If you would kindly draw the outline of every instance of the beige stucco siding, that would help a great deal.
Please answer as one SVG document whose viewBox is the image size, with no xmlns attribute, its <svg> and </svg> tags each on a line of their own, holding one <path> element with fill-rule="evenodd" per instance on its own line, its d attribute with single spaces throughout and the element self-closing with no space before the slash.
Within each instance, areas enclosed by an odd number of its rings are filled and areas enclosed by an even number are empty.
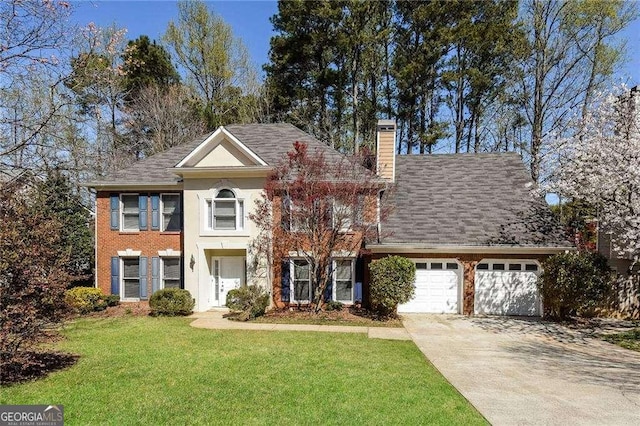
<svg viewBox="0 0 640 426">
<path fill-rule="evenodd" d="M 246 253 L 247 264 L 251 263 L 250 255 L 248 249 L 251 242 L 257 235 L 259 230 L 249 218 L 249 214 L 255 209 L 255 201 L 260 198 L 264 184 L 264 178 L 254 178 L 212 179 L 184 179 L 184 234 L 185 288 L 191 292 L 196 301 L 196 310 L 200 311 L 208 309 L 210 294 L 211 269 L 210 258 L 213 254 L 235 256 Z M 207 213 L 206 200 L 214 198 L 220 189 L 231 189 L 244 204 L 244 226 L 242 230 L 214 231 L 207 229 Z M 267 286 L 266 282 L 257 282 L 253 277 L 247 276 L 248 284 L 259 284 Z M 191 265 L 192 257 L 194 261 L 193 269 Z"/>
<path fill-rule="evenodd" d="M 196 164 L 196 167 L 216 167 L 221 166 L 225 167 L 234 166 L 250 166 L 256 164 L 251 160 L 248 157 L 229 141 L 225 139 L 220 142 L 217 146 Z"/>
</svg>

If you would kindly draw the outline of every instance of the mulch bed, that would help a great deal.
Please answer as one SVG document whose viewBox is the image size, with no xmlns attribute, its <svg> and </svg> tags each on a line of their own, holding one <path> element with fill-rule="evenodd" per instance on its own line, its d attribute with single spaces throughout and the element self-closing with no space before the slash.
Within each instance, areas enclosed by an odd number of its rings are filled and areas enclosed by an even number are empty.
<svg viewBox="0 0 640 426">
<path fill-rule="evenodd" d="M 293 308 L 269 311 L 264 316 L 259 318 L 257 322 L 277 322 L 281 319 L 283 323 L 289 322 L 302 323 L 316 323 L 321 322 L 329 324 L 334 323 L 337 325 L 349 325 L 351 322 L 353 325 L 393 327 L 402 327 L 401 321 L 397 318 L 381 318 L 375 314 L 361 307 L 346 307 L 341 310 L 323 311 L 316 313 L 312 310 L 308 308 Z"/>
</svg>

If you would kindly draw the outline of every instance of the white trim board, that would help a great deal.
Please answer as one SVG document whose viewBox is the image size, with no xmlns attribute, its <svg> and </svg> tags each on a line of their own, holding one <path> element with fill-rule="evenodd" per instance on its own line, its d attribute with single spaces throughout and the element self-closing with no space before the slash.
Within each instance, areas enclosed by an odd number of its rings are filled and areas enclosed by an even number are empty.
<svg viewBox="0 0 640 426">
<path fill-rule="evenodd" d="M 231 133 L 224 128 L 224 126 L 221 126 L 210 135 L 197 147 L 177 164 L 175 168 L 185 167 L 188 162 L 199 154 L 208 147 L 210 146 L 213 141 L 221 137 L 225 137 L 244 154 L 260 166 L 267 166 L 267 163 L 265 162 Z"/>
</svg>

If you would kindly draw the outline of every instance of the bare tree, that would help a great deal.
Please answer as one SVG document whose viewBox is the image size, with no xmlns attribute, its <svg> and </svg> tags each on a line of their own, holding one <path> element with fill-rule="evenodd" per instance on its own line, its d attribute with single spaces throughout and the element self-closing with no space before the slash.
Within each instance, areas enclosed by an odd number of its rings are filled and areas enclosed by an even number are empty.
<svg viewBox="0 0 640 426">
<path fill-rule="evenodd" d="M 205 132 L 205 122 L 197 112 L 197 100 L 191 89 L 182 85 L 176 84 L 165 87 L 161 87 L 157 85 L 148 86 L 141 90 L 130 106 L 130 117 L 127 123 L 130 138 L 139 144 L 138 149 L 147 156 L 160 152 L 200 136 Z"/>
</svg>

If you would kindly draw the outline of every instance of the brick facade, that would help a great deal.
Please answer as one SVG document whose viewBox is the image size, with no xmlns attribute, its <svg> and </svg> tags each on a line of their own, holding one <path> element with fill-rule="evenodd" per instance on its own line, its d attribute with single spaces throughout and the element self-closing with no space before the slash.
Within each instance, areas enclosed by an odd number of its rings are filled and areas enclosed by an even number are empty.
<svg viewBox="0 0 640 426">
<path fill-rule="evenodd" d="M 151 271 L 151 258 L 158 255 L 158 251 L 170 249 L 176 251 L 183 251 L 183 232 L 165 232 L 150 230 L 143 230 L 136 232 L 122 232 L 118 230 L 111 230 L 110 215 L 110 196 L 113 192 L 97 192 L 96 197 L 96 239 L 97 243 L 96 258 L 96 273 L 97 286 L 105 294 L 111 294 L 111 258 L 118 255 L 118 251 L 129 249 L 136 251 L 141 251 L 141 256 L 147 257 L 147 270 Z M 147 287 L 147 294 L 151 296 L 151 274 L 148 274 Z M 147 211 L 151 212 L 149 204 Z M 135 193 L 145 193 L 137 191 Z"/>
</svg>

